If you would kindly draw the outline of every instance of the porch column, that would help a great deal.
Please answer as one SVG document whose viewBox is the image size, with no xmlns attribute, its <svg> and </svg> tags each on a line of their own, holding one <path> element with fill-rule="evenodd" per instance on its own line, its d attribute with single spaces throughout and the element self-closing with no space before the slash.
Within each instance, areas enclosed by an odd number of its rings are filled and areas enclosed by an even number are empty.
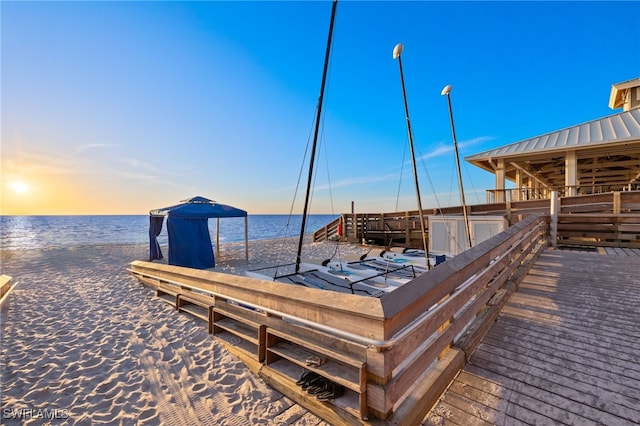
<svg viewBox="0 0 640 426">
<path fill-rule="evenodd" d="M 577 177 L 577 158 L 576 151 L 572 150 L 567 152 L 565 158 L 565 180 L 566 196 L 573 196 L 577 195 L 578 178 Z"/>
<path fill-rule="evenodd" d="M 505 186 L 505 164 L 503 159 L 499 159 L 497 162 L 497 167 L 495 171 L 496 175 L 496 197 L 495 202 L 505 202 L 505 196 L 504 192 Z"/>
<path fill-rule="evenodd" d="M 523 193 L 523 177 L 520 169 L 516 169 L 515 174 L 516 196 L 516 200 L 519 201 L 525 199 L 525 197 Z"/>
<path fill-rule="evenodd" d="M 528 176 L 523 177 L 523 182 L 526 188 L 526 191 L 524 196 L 524 200 L 527 200 L 532 199 L 532 186 L 533 180 Z"/>
</svg>

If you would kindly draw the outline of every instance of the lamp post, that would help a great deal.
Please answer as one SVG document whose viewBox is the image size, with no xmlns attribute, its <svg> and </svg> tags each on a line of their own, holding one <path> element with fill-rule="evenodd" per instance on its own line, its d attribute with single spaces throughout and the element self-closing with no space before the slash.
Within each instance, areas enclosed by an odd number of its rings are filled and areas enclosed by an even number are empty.
<svg viewBox="0 0 640 426">
<path fill-rule="evenodd" d="M 398 60 L 405 112 L 407 127 L 413 170 L 416 193 L 418 206 L 423 246 L 425 254 L 426 264 L 427 269 L 431 269 L 429 261 L 428 245 L 426 239 L 426 226 L 425 226 L 418 178 L 412 133 L 408 107 L 405 88 L 401 56 L 403 49 L 403 43 L 398 43 L 393 50 L 393 58 Z"/>
<path fill-rule="evenodd" d="M 453 142 L 459 183 L 464 218 L 468 244 L 470 249 L 472 247 L 471 236 L 464 191 L 460 163 L 459 154 L 456 136 L 451 103 L 450 93 L 452 89 L 452 85 L 446 85 L 440 94 L 447 97 L 448 106 L 450 121 Z"/>
</svg>

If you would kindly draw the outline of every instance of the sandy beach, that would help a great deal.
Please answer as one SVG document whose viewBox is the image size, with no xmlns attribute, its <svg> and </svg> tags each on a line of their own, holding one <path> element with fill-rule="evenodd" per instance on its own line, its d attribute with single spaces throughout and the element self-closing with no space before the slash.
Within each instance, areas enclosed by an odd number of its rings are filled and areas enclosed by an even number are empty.
<svg viewBox="0 0 640 426">
<path fill-rule="evenodd" d="M 208 333 L 204 322 L 176 310 L 155 298 L 153 291 L 140 283 L 125 270 L 132 260 L 148 260 L 148 245 L 106 245 L 43 250 L 5 251 L 1 253 L 0 273 L 12 276 L 14 287 L 1 312 L 1 336 L 0 385 L 2 409 L 1 423 L 9 425 L 71 424 L 264 425 L 323 425 L 328 424 L 268 386 L 251 372 Z M 222 244 L 215 271 L 243 274 L 245 270 L 290 261 L 295 258 L 295 240 L 249 241 L 250 261 L 244 261 L 244 243 Z M 359 246 L 340 246 L 336 255 L 336 243 L 305 243 L 304 260 L 320 261 L 331 256 L 352 259 L 368 251 Z"/>
</svg>

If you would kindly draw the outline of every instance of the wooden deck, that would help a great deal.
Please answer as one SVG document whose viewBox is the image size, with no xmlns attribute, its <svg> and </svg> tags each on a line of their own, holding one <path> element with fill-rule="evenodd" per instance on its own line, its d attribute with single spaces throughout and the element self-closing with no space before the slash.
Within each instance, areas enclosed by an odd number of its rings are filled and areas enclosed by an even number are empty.
<svg viewBox="0 0 640 426">
<path fill-rule="evenodd" d="M 536 262 L 464 368 L 423 421 L 422 425 L 557 424 L 584 425 L 640 425 L 640 250 L 599 248 L 595 252 L 546 249 Z"/>
</svg>

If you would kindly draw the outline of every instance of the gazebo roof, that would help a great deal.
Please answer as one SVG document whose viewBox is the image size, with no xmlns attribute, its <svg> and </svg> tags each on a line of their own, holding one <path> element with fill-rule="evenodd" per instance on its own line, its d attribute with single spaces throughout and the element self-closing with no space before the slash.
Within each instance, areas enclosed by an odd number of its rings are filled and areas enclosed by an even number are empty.
<svg viewBox="0 0 640 426">
<path fill-rule="evenodd" d="M 179 204 L 150 211 L 150 225 L 149 229 L 150 247 L 150 260 L 162 259 L 163 255 L 157 237 L 161 231 L 165 216 L 167 216 L 167 231 L 169 242 L 169 264 L 204 269 L 214 267 L 215 263 L 208 226 L 208 218 L 217 218 L 245 217 L 245 257 L 248 261 L 248 245 L 247 212 L 234 207 L 218 203 L 214 201 L 200 196 L 196 196 L 186 200 L 182 200 Z M 216 251 L 219 255 L 219 227 L 216 225 Z"/>
<path fill-rule="evenodd" d="M 168 215 L 172 217 L 195 218 L 217 218 L 240 217 L 246 217 L 248 212 L 231 206 L 220 204 L 215 201 L 199 196 L 197 196 L 186 200 L 182 200 L 180 204 L 149 211 L 151 216 L 164 216 Z"/>
</svg>

